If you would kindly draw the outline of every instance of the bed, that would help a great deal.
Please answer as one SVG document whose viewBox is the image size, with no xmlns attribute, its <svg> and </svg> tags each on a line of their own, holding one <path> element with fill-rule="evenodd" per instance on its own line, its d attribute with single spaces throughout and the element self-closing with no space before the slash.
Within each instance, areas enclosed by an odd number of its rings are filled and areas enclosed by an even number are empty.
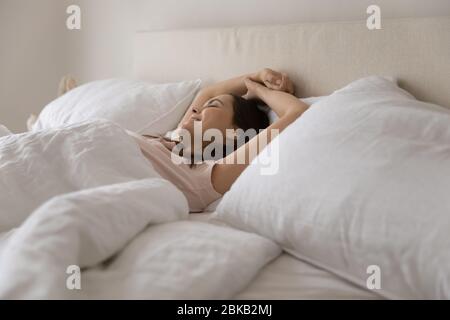
<svg viewBox="0 0 450 320">
<path fill-rule="evenodd" d="M 38 145 L 29 142 L 38 137 L 41 144 L 63 148 L 69 155 L 75 151 L 60 141 L 65 137 L 79 147 L 94 135 L 101 142 L 93 157 L 88 154 L 82 159 L 67 157 L 68 166 L 57 164 L 58 171 L 40 169 L 39 174 L 57 180 L 63 175 L 77 182 L 51 185 L 54 196 L 64 189 L 68 194 L 54 198 L 27 220 L 22 211 L 32 211 L 38 200 L 47 195 L 34 192 L 40 188 L 21 174 L 22 169 L 12 168 L 8 170 L 12 190 L 25 197 L 28 188 L 37 201 L 25 201 L 21 210 L 6 212 L 0 221 L 0 296 L 4 298 L 37 298 L 220 299 L 366 299 L 430 297 L 443 298 L 450 292 L 445 288 L 421 290 L 402 282 L 392 284 L 409 290 L 403 295 L 394 290 L 380 291 L 366 286 L 366 270 L 353 278 L 345 274 L 345 265 L 351 270 L 354 256 L 346 255 L 330 267 L 323 263 L 323 258 L 335 254 L 324 249 L 315 256 L 306 248 L 298 255 L 297 238 L 272 237 L 270 227 L 252 224 L 239 229 L 240 213 L 259 213 L 258 209 L 229 204 L 234 199 L 242 202 L 238 194 L 229 194 L 220 211 L 213 206 L 203 213 L 187 215 L 185 202 L 179 192 L 146 168 L 137 148 L 121 133 L 119 127 L 104 122 L 84 124 L 59 129 L 57 139 L 38 130 L 25 141 L 25 136 L 3 139 L 1 152 L 30 148 L 26 159 L 29 170 L 35 165 L 51 162 L 52 148 L 44 158 L 36 156 Z M 448 89 L 450 46 L 450 17 L 383 20 L 381 30 L 368 31 L 364 21 L 353 22 L 307 23 L 286 25 L 140 32 L 136 34 L 134 48 L 134 72 L 137 79 L 163 83 L 201 78 L 204 84 L 267 67 L 287 72 L 297 85 L 296 94 L 300 97 L 327 96 L 354 80 L 373 75 L 387 76 L 391 79 L 369 79 L 376 88 L 392 87 L 391 80 L 413 95 L 394 93 L 395 98 L 418 99 L 450 109 L 450 93 Z M 444 138 L 447 113 L 440 109 L 432 117 Z M 69 277 L 82 271 L 83 290 L 76 290 L 77 282 L 69 283 Z M 313 241 L 311 247 L 322 245 L 312 235 L 307 241 Z M 443 142 L 439 140 L 438 152 L 446 152 Z M 134 163 L 133 169 L 124 168 L 123 163 Z M 148 208 L 149 192 L 154 205 Z M 169 203 L 160 200 L 168 196 L 173 200 Z M 123 211 L 130 212 L 129 218 L 123 219 Z M 226 214 L 231 217 L 228 221 L 219 219 Z M 43 233 L 52 235 L 42 241 Z M 11 200 L 5 196 L 1 200 L 7 203 Z M 66 173 L 69 167 L 72 171 L 70 178 Z M 12 228 L 23 222 L 25 227 Z M 437 186 L 445 187 L 446 180 Z M 83 213 L 92 211 L 92 216 Z M 66 270 L 65 266 L 76 266 Z"/>
<path fill-rule="evenodd" d="M 296 258 L 296 257 L 284 251 L 282 254 L 262 268 L 251 282 L 241 291 L 233 299 L 244 300 L 287 300 L 298 299 L 305 300 L 320 299 L 330 299 L 337 300 L 354 299 L 375 300 L 384 298 L 374 292 L 357 286 L 334 274 L 314 265 Z M 213 219 L 211 211 L 199 214 L 191 214 L 190 219 L 194 221 L 201 221 L 219 225 L 221 223 Z"/>
<path fill-rule="evenodd" d="M 450 97 L 448 87 L 450 76 L 450 42 L 444 40 L 450 31 L 449 17 L 435 18 L 383 20 L 382 30 L 369 31 L 365 26 L 365 22 L 311 23 L 271 26 L 257 26 L 211 29 L 196 29 L 138 33 L 135 38 L 134 70 L 137 77 L 152 81 L 172 81 L 200 76 L 205 81 L 215 81 L 268 66 L 288 72 L 297 85 L 296 91 L 298 96 L 305 97 L 326 95 L 354 79 L 368 75 L 377 74 L 395 77 L 401 86 L 415 95 L 418 99 L 437 103 L 450 108 Z M 276 299 L 380 299 L 375 291 L 360 288 L 339 277 L 298 259 L 284 252 L 280 257 L 262 269 L 255 279 L 237 298 Z"/>
<path fill-rule="evenodd" d="M 137 33 L 135 38 L 134 53 L 134 68 L 136 77 L 151 81 L 167 82 L 200 77 L 206 83 L 268 67 L 288 72 L 297 86 L 296 90 L 298 97 L 324 96 L 358 78 L 372 74 L 390 75 L 398 78 L 400 85 L 421 100 L 433 102 L 445 106 L 450 106 L 447 83 L 449 78 L 448 56 L 449 52 L 448 33 L 448 17 L 383 20 L 382 29 L 371 31 L 366 28 L 365 21 L 355 22 L 305 23 L 288 25 L 239 27 L 220 29 L 195 29 Z"/>
</svg>

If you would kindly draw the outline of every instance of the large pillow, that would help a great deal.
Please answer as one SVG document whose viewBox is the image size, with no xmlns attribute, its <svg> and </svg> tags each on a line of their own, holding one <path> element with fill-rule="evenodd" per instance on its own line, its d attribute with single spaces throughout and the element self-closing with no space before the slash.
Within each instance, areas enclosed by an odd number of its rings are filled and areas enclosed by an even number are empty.
<svg viewBox="0 0 450 320">
<path fill-rule="evenodd" d="M 91 82 L 71 90 L 46 106 L 33 126 L 31 130 L 39 130 L 67 125 L 89 120 L 106 119 L 117 123 L 126 129 L 144 134 L 164 134 L 169 130 L 174 129 L 179 122 L 200 88 L 201 80 L 162 84 L 151 84 L 140 81 L 121 79 L 110 79 Z"/>
<path fill-rule="evenodd" d="M 450 112 L 442 107 L 419 101 L 387 79 L 376 77 L 369 77 L 354 82 L 315 104 L 275 139 L 279 144 L 279 169 L 275 175 L 261 175 L 262 167 L 268 162 L 258 161 L 259 157 L 271 157 L 275 161 L 277 155 L 269 155 L 267 147 L 241 175 L 225 195 L 217 208 L 216 217 L 236 227 L 271 238 L 292 254 L 364 287 L 374 290 L 385 298 L 403 298 L 450 299 Z"/>
</svg>

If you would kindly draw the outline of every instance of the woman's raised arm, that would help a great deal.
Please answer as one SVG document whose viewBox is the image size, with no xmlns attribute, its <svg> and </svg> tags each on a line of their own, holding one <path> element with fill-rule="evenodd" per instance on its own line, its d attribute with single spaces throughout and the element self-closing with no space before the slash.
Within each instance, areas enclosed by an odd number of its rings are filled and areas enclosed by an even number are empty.
<svg viewBox="0 0 450 320">
<path fill-rule="evenodd" d="M 247 95 L 253 98 L 258 98 L 265 102 L 279 117 L 279 119 L 228 156 L 224 158 L 224 162 L 215 164 L 213 168 L 211 180 L 214 187 L 217 192 L 224 194 L 253 159 L 260 153 L 271 140 L 275 138 L 276 134 L 282 131 L 299 117 L 302 113 L 308 109 L 308 105 L 289 93 L 270 89 L 258 83 L 249 80 L 245 80 L 248 91 Z M 245 163 L 239 163 L 238 159 L 245 159 Z"/>
<path fill-rule="evenodd" d="M 255 82 L 263 84 L 269 88 L 281 91 L 285 91 L 293 94 L 293 85 L 289 78 L 283 73 L 278 72 L 268 68 L 263 69 L 253 73 L 247 74 L 212 84 L 201 89 L 196 96 L 183 118 L 180 122 L 179 125 L 191 116 L 193 108 L 197 108 L 200 112 L 201 107 L 211 98 L 224 94 L 232 94 L 242 96 L 248 91 L 244 80 L 249 79 Z"/>
<path fill-rule="evenodd" d="M 199 111 L 205 103 L 210 99 L 219 95 L 224 94 L 233 94 L 241 96 L 245 94 L 247 89 L 243 79 L 249 78 L 256 82 L 260 82 L 261 80 L 260 76 L 261 72 L 254 72 L 256 73 L 247 74 L 237 77 L 215 83 L 205 87 L 200 90 L 196 96 L 180 122 L 179 126 L 189 118 L 192 114 L 193 108 L 197 108 Z"/>
</svg>

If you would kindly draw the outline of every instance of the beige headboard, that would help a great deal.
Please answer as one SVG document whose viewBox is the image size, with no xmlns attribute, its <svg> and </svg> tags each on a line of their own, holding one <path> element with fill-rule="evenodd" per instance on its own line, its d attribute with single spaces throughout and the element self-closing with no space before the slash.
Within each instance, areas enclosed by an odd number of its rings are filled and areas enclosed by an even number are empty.
<svg viewBox="0 0 450 320">
<path fill-rule="evenodd" d="M 450 109 L 450 17 L 382 20 L 382 29 L 371 31 L 367 29 L 365 21 L 355 22 L 310 23 L 270 26 L 257 26 L 211 29 L 194 29 L 137 33 L 135 39 L 134 68 L 135 76 L 142 79 L 158 82 L 167 82 L 198 78 L 203 79 L 205 84 L 268 67 L 287 72 L 297 85 L 297 93 L 298 97 L 326 95 L 352 81 L 361 77 L 373 74 L 394 76 L 399 80 L 400 85 L 421 100 L 437 103 Z"/>
</svg>

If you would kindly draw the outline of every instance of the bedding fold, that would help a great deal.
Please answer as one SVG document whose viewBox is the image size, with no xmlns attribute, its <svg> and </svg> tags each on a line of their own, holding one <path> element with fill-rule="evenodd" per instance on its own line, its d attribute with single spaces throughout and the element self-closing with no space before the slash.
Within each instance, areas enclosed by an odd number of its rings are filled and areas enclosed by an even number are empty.
<svg viewBox="0 0 450 320">
<path fill-rule="evenodd" d="M 230 298 L 244 288 L 264 265 L 280 254 L 280 248 L 270 240 L 263 237 L 229 228 L 198 222 L 187 221 L 189 211 L 186 197 L 172 183 L 160 177 L 142 154 L 137 144 L 121 127 L 106 121 L 96 121 L 54 129 L 7 136 L 0 139 L 0 299 L 97 299 L 115 298 L 119 299 L 198 298 Z M 78 268 L 78 286 L 70 286 L 72 281 Z"/>
</svg>

